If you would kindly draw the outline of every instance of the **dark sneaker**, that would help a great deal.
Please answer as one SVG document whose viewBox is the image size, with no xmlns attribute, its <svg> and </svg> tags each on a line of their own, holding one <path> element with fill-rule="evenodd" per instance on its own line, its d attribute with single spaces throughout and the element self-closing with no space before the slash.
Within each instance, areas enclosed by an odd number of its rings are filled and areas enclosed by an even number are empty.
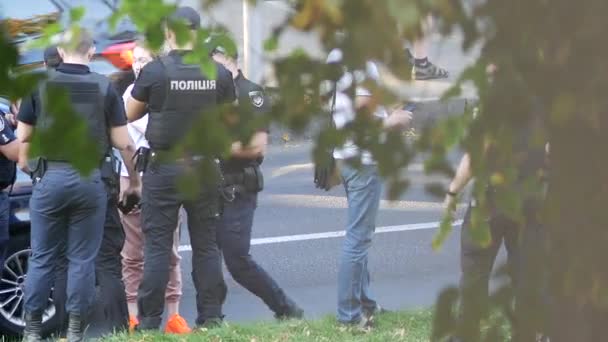
<svg viewBox="0 0 608 342">
<path fill-rule="evenodd" d="M 365 309 L 362 310 L 362 315 L 368 319 L 371 320 L 376 316 L 380 315 L 391 312 L 379 305 L 376 305 L 376 306 L 373 310 Z"/>
<path fill-rule="evenodd" d="M 280 321 L 284 320 L 297 319 L 303 319 L 304 315 L 304 311 L 294 302 L 290 300 L 287 308 L 283 313 L 279 314 L 275 314 L 275 318 Z"/>
<path fill-rule="evenodd" d="M 427 59 L 425 63 L 418 63 L 416 62 L 412 69 L 412 79 L 417 80 L 422 80 L 443 79 L 449 77 L 448 71 L 435 65 Z"/>
<path fill-rule="evenodd" d="M 361 319 L 359 321 L 353 322 L 339 322 L 339 325 L 348 329 L 352 329 L 356 331 L 367 332 L 371 331 L 374 328 L 375 324 L 373 316 L 369 317 L 362 315 Z"/>
<path fill-rule="evenodd" d="M 210 318 L 206 320 L 201 324 L 196 325 L 196 329 L 201 330 L 207 330 L 217 328 L 222 326 L 223 322 L 224 321 L 220 318 Z"/>
</svg>

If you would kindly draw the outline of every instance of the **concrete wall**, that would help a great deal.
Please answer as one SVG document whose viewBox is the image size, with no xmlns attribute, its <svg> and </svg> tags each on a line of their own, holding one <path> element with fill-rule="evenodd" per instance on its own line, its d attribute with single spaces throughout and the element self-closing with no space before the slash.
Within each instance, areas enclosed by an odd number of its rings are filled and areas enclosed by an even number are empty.
<svg viewBox="0 0 608 342">
<path fill-rule="evenodd" d="M 313 33 L 305 33 L 289 30 L 280 38 L 278 50 L 272 54 L 267 54 L 263 49 L 263 43 L 271 35 L 273 28 L 280 24 L 289 14 L 290 8 L 286 0 L 259 0 L 257 6 L 245 5 L 246 0 L 223 0 L 209 11 L 203 11 L 200 5 L 200 0 L 180 0 L 180 4 L 191 6 L 199 10 L 204 24 L 209 25 L 220 23 L 228 27 L 237 43 L 239 49 L 240 63 L 243 70 L 252 81 L 259 82 L 265 79 L 265 85 L 272 86 L 270 65 L 269 61 L 274 57 L 288 54 L 295 49 L 299 47 L 306 49 L 311 55 L 320 58 L 324 55 L 317 38 Z M 244 24 L 248 25 L 245 30 Z"/>
</svg>

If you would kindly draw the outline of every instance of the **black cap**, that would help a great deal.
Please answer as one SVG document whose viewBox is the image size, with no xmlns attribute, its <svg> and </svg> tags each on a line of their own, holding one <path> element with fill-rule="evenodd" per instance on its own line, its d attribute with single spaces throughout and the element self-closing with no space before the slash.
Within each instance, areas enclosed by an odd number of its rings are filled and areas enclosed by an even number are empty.
<svg viewBox="0 0 608 342">
<path fill-rule="evenodd" d="M 178 20 L 185 21 L 189 28 L 193 30 L 201 28 L 201 21 L 200 16 L 196 10 L 191 7 L 187 6 L 178 7 L 174 13 L 170 17 L 171 20 Z"/>
<path fill-rule="evenodd" d="M 49 68 L 56 68 L 62 61 L 61 56 L 60 56 L 56 46 L 51 46 L 47 48 L 46 48 L 44 52 L 44 61 Z"/>
</svg>

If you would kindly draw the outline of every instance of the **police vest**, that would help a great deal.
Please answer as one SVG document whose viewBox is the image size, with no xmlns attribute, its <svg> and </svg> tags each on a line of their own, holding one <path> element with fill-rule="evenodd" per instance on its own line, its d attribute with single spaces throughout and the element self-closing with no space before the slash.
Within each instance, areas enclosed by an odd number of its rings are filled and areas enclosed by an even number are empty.
<svg viewBox="0 0 608 342">
<path fill-rule="evenodd" d="M 146 137 L 152 149 L 161 150 L 170 149 L 179 143 L 190 131 L 200 117 L 205 111 L 214 109 L 217 105 L 217 92 L 216 80 L 211 80 L 203 75 L 199 65 L 184 64 L 181 59 L 170 56 L 164 56 L 159 59 L 164 68 L 166 94 L 163 105 L 159 111 L 150 111 Z"/>
<path fill-rule="evenodd" d="M 41 84 L 40 89 L 41 106 L 40 113 L 36 126 L 40 128 L 48 128 L 51 124 L 53 120 L 53 115 L 60 115 L 60 113 L 50 113 L 46 95 L 47 89 L 52 88 L 65 91 L 71 103 L 72 109 L 86 122 L 88 129 L 90 138 L 97 142 L 98 146 L 98 159 L 101 161 L 106 151 L 108 151 L 110 145 L 109 138 L 109 131 L 104 108 L 105 104 L 105 100 L 110 83 L 109 79 L 99 74 L 94 73 L 82 74 L 71 74 L 50 70 L 48 79 Z M 60 152 L 57 152 L 52 155 L 45 156 L 48 160 L 59 161 L 65 161 L 70 160 L 69 156 L 65 155 Z"/>
</svg>

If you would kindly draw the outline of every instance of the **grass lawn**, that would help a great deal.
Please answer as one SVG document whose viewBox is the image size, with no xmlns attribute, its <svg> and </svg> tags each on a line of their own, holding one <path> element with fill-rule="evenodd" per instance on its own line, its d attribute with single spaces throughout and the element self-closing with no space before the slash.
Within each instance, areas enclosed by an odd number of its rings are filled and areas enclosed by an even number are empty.
<svg viewBox="0 0 608 342">
<path fill-rule="evenodd" d="M 104 339 L 104 341 L 115 342 L 130 341 L 134 342 L 155 341 L 206 341 L 255 342 L 312 341 L 316 342 L 321 341 L 347 341 L 351 342 L 360 341 L 405 341 L 410 342 L 429 341 L 432 321 L 432 312 L 428 310 L 413 312 L 398 312 L 381 314 L 375 318 L 376 326 L 371 332 L 365 332 L 354 329 L 347 329 L 336 324 L 336 320 L 332 317 L 311 321 L 288 321 L 280 323 L 270 322 L 264 322 L 239 325 L 241 324 L 226 323 L 223 327 L 206 331 L 198 331 L 189 335 L 177 336 L 160 334 L 151 334 L 117 335 Z"/>
</svg>

